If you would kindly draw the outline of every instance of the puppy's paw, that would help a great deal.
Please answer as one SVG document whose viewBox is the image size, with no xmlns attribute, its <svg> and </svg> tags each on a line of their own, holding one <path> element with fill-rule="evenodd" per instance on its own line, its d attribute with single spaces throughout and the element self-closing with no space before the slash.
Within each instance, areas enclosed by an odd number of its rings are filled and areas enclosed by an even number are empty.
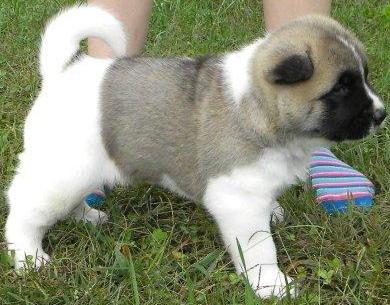
<svg viewBox="0 0 390 305">
<path fill-rule="evenodd" d="M 283 279 L 281 280 L 271 281 L 267 284 L 268 283 L 264 283 L 258 287 L 255 291 L 256 294 L 261 298 L 269 298 L 273 296 L 277 297 L 278 298 L 283 298 L 288 296 L 288 295 L 292 298 L 296 297 L 297 290 L 294 286 L 293 281 L 290 277 L 283 278 L 285 277 L 282 273 Z M 277 282 L 277 284 L 273 283 Z"/>
<path fill-rule="evenodd" d="M 89 210 L 85 212 L 81 218 L 79 220 L 90 223 L 94 225 L 99 225 L 103 224 L 108 221 L 109 217 L 108 216 L 105 212 L 100 211 L 96 209 L 89 209 Z"/>
<path fill-rule="evenodd" d="M 284 221 L 285 219 L 285 212 L 282 206 L 276 201 L 275 201 L 272 206 L 271 215 L 271 219 L 273 224 L 279 223 Z"/>
<path fill-rule="evenodd" d="M 50 258 L 48 254 L 47 254 L 42 250 L 38 250 L 33 253 L 26 253 L 25 251 L 21 250 L 11 250 L 10 252 L 14 257 L 14 266 L 15 270 L 19 273 L 21 273 L 27 270 L 34 270 L 38 271 L 41 267 L 50 261 Z"/>
<path fill-rule="evenodd" d="M 81 204 L 80 206 L 76 208 L 73 212 L 73 217 L 78 221 L 82 221 L 90 223 L 94 225 L 100 225 L 108 221 L 108 217 L 109 218 L 107 214 L 99 210 L 91 208 L 87 205 L 85 204 Z"/>
<path fill-rule="evenodd" d="M 289 296 L 293 298 L 297 295 L 297 290 L 293 282 L 293 279 L 289 277 L 284 275 L 276 266 L 272 268 L 264 268 L 257 276 L 252 273 L 248 280 L 257 295 L 261 298 L 269 298 L 274 296 L 278 298 L 281 298 Z"/>
</svg>

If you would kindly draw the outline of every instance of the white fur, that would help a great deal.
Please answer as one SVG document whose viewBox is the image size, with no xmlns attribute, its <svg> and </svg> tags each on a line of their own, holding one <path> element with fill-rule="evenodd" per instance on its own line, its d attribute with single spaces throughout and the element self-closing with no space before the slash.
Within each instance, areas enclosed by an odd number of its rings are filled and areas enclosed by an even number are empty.
<svg viewBox="0 0 390 305">
<path fill-rule="evenodd" d="M 64 71 L 58 70 L 71 53 L 81 38 L 88 33 L 100 33 L 99 21 L 107 25 L 109 30 L 121 30 L 117 27 L 110 27 L 107 21 L 112 21 L 113 17 L 107 18 L 108 14 L 98 9 L 79 8 L 67 11 L 52 22 L 44 36 L 41 55 L 43 75 L 51 80 L 43 83 L 43 87 L 26 120 L 24 131 L 24 150 L 19 156 L 19 164 L 14 178 L 7 192 L 9 209 L 5 233 L 9 249 L 15 251 L 15 265 L 17 269 L 24 266 L 26 255 L 30 255 L 37 268 L 44 261 L 49 259 L 42 249 L 41 241 L 47 229 L 57 221 L 72 213 L 75 218 L 96 223 L 107 220 L 104 213 L 84 207 L 83 197 L 91 191 L 104 184 L 111 185 L 124 180 L 113 162 L 107 155 L 100 133 L 99 95 L 102 79 L 113 60 L 100 60 L 84 56 Z M 121 38 L 121 33 L 103 32 L 114 38 Z M 85 24 L 91 24 L 90 32 L 85 32 Z M 75 24 L 81 24 L 81 32 L 74 28 Z M 117 42 L 117 52 L 121 53 L 120 46 L 121 42 Z M 102 20 L 93 20 L 92 17 L 101 17 Z M 96 30 L 92 26 L 92 21 L 96 26 Z"/>
<path fill-rule="evenodd" d="M 108 221 L 108 215 L 105 213 L 101 211 L 94 209 L 90 207 L 87 204 L 83 203 L 85 204 L 80 204 L 76 206 L 76 208 L 71 211 L 72 215 L 75 220 L 82 221 L 90 223 L 94 225 L 99 225 L 104 223 Z"/>
<path fill-rule="evenodd" d="M 279 223 L 284 221 L 285 217 L 285 213 L 283 208 L 276 200 L 271 207 L 271 219 L 273 223 Z"/>
<path fill-rule="evenodd" d="M 174 180 L 170 177 L 168 175 L 164 174 L 161 179 L 161 186 L 162 186 L 175 193 L 185 198 L 187 198 L 191 199 L 192 198 L 181 189 L 178 186 Z"/>
<path fill-rule="evenodd" d="M 368 87 L 366 83 L 364 83 L 364 86 L 368 96 L 372 99 L 373 103 L 373 109 L 374 113 L 377 111 L 384 110 L 384 105 L 380 98 Z M 378 128 L 383 128 L 386 123 L 386 120 L 384 120 L 379 126 L 375 126 L 374 123 L 372 123 L 368 133 L 373 134 L 377 131 Z"/>
<path fill-rule="evenodd" d="M 364 76 L 364 72 L 363 63 L 361 58 L 356 50 L 355 46 L 354 46 L 347 41 L 346 39 L 340 36 L 338 36 L 339 41 L 341 41 L 345 46 L 351 50 L 354 55 L 354 56 L 356 60 L 359 64 L 359 68 L 362 75 L 363 76 Z"/>
<path fill-rule="evenodd" d="M 38 256 L 48 257 L 42 252 L 41 241 L 47 227 L 68 215 L 78 204 L 82 204 L 84 196 L 99 186 L 105 184 L 111 185 L 118 181 L 123 180 L 116 167 L 107 154 L 100 135 L 99 90 L 101 81 L 112 60 L 101 60 L 85 57 L 56 78 L 48 87 L 44 86 L 31 111 L 26 120 L 24 136 L 24 150 L 19 156 L 19 164 L 14 178 L 8 192 L 8 202 L 10 211 L 6 226 L 6 236 L 10 249 L 16 251 L 16 266 L 22 268 L 25 254 L 34 256 L 38 249 Z"/>
<path fill-rule="evenodd" d="M 120 22 L 107 12 L 97 7 L 89 6 L 81 6 L 68 9 L 62 12 L 49 22 L 43 35 L 40 53 L 40 68 L 41 74 L 44 80 L 50 76 L 52 77 L 60 73 L 75 53 L 79 48 L 79 42 L 83 39 L 90 37 L 97 37 L 103 39 L 113 50 L 117 56 L 126 56 L 126 37 Z"/>
<path fill-rule="evenodd" d="M 368 84 L 364 84 L 364 86 L 368 96 L 372 99 L 373 102 L 374 112 L 378 110 L 382 110 L 384 109 L 384 105 L 380 98 L 366 85 Z"/>
<path fill-rule="evenodd" d="M 225 79 L 225 84 L 227 85 L 230 96 L 234 105 L 238 105 L 243 97 L 247 92 L 251 84 L 251 81 L 249 75 L 250 62 L 253 55 L 258 46 L 264 41 L 260 39 L 240 50 L 226 55 L 222 63 L 223 71 L 223 75 Z"/>
<path fill-rule="evenodd" d="M 284 188 L 306 177 L 308 164 L 312 151 L 322 143 L 312 141 L 302 140 L 292 142 L 283 147 L 271 148 L 266 149 L 256 162 L 248 166 L 236 168 L 230 173 L 211 179 L 208 184 L 204 198 L 205 206 L 213 216 L 218 224 L 224 241 L 229 248 L 230 253 L 237 271 L 247 273 L 248 280 L 259 296 L 266 297 L 273 295 L 281 297 L 287 293 L 285 278 L 277 265 L 276 249 L 270 231 L 271 214 L 277 205 L 276 198 Z M 244 255 L 244 262 L 240 259 L 236 238 L 240 244 Z M 290 293 L 294 296 L 294 288 L 291 284 Z M 287 277 L 287 282 L 291 283 L 291 279 Z"/>
<path fill-rule="evenodd" d="M 236 168 L 230 173 L 211 179 L 208 183 L 204 199 L 205 206 L 213 216 L 218 224 L 224 241 L 228 247 L 237 272 L 247 274 L 249 282 L 259 296 L 264 297 L 275 295 L 280 297 L 286 295 L 288 288 L 291 295 L 295 294 L 295 288 L 291 285 L 291 279 L 287 277 L 287 283 L 283 274 L 278 267 L 275 246 L 270 231 L 271 214 L 275 215 L 277 220 L 283 219 L 283 210 L 276 201 L 277 197 L 284 188 L 306 177 L 309 160 L 313 150 L 318 147 L 327 145 L 324 141 L 302 139 L 291 142 L 284 146 L 266 149 L 256 162 L 248 166 Z M 261 42 L 260 40 L 242 50 L 226 56 L 223 62 L 224 82 L 228 87 L 234 103 L 238 105 L 250 86 L 249 71 L 249 64 L 254 51 Z M 244 262 L 240 258 L 237 241 L 243 250 Z"/>
</svg>

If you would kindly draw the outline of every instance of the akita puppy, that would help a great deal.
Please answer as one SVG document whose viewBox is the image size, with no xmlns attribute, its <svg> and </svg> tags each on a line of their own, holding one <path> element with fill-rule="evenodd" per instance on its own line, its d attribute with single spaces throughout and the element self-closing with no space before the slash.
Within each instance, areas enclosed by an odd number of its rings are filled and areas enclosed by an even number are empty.
<svg viewBox="0 0 390 305">
<path fill-rule="evenodd" d="M 40 57 L 42 89 L 26 120 L 24 134 L 24 150 L 19 156 L 20 161 L 8 192 L 9 213 L 6 225 L 6 237 L 10 250 L 14 250 L 16 269 L 24 266 L 26 255 L 33 256 L 37 267 L 49 258 L 40 244 L 48 228 L 69 215 L 95 223 L 107 220 L 106 214 L 83 205 L 83 196 L 101 185 L 132 184 L 140 180 L 161 185 L 178 194 L 203 203 L 216 222 L 238 273 L 245 271 L 254 290 L 260 297 L 283 296 L 289 291 L 294 296 L 294 287 L 278 267 L 275 245 L 270 232 L 271 213 L 283 211 L 276 201 L 283 189 L 306 177 L 310 155 L 315 148 L 339 141 L 361 139 L 381 126 L 385 118 L 384 106 L 367 81 L 367 59 L 361 43 L 337 22 L 327 17 L 311 16 L 299 19 L 237 51 L 215 56 L 194 58 L 180 57 L 165 58 L 125 57 L 126 39 L 121 24 L 112 16 L 100 8 L 87 6 L 67 9 L 49 23 L 43 36 Z M 104 39 L 117 55 L 115 59 L 97 59 L 84 55 L 74 58 L 80 40 L 92 36 Z M 240 258 L 237 241 L 242 248 L 245 265 Z"/>
</svg>

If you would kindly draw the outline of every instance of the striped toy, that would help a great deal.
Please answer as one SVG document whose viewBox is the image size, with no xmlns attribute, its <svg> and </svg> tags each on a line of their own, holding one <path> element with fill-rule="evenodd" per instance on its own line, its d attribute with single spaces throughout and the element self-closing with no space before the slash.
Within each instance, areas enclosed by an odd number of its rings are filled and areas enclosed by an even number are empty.
<svg viewBox="0 0 390 305">
<path fill-rule="evenodd" d="M 337 158 L 329 149 L 321 148 L 313 153 L 311 158 L 309 171 L 312 185 L 316 192 L 316 198 L 318 203 L 320 203 L 327 213 L 332 214 L 336 212 L 345 212 L 347 209 L 350 202 L 358 207 L 367 209 L 373 205 L 373 198 L 375 193 L 374 186 L 365 176 Z"/>
</svg>

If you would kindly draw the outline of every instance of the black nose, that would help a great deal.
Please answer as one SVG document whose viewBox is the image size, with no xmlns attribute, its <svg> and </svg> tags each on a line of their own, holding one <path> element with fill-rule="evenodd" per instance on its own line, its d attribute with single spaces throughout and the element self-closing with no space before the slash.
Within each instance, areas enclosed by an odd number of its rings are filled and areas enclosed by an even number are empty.
<svg viewBox="0 0 390 305">
<path fill-rule="evenodd" d="M 376 110 L 374 113 L 374 121 L 375 125 L 379 125 L 378 126 L 383 122 L 386 117 L 386 112 L 384 108 L 383 108 Z"/>
</svg>

